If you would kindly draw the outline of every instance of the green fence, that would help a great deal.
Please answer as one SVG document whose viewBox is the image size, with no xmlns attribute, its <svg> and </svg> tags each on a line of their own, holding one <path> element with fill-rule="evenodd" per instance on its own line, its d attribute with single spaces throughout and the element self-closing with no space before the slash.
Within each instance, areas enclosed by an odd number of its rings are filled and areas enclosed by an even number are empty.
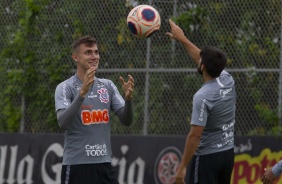
<svg viewBox="0 0 282 184">
<path fill-rule="evenodd" d="M 134 104 L 135 115 L 133 124 L 129 127 L 125 127 L 118 123 L 117 119 L 113 118 L 112 130 L 113 134 L 167 135 L 185 135 L 189 130 L 193 94 L 201 87 L 202 78 L 196 74 L 195 65 L 185 52 L 184 48 L 177 42 L 170 40 L 165 33 L 170 30 L 168 22 L 169 18 L 173 18 L 184 31 L 188 38 L 200 47 L 207 45 L 214 45 L 225 51 L 228 56 L 228 64 L 226 70 L 230 72 L 236 80 L 237 100 L 236 135 L 273 135 L 280 134 L 282 97 L 281 34 L 281 0 L 228 0 L 224 1 L 198 0 L 189 1 L 185 0 L 153 0 L 149 1 L 119 0 L 86 0 L 82 1 L 62 0 L 0 0 L 0 80 L 1 84 L 0 97 L 0 132 L 41 132 L 45 133 L 54 132 L 63 132 L 59 128 L 55 117 L 54 92 L 57 84 L 74 74 L 75 66 L 70 56 L 70 45 L 73 39 L 81 35 L 90 34 L 98 40 L 101 57 L 98 77 L 112 79 L 120 89 L 118 82 L 118 75 L 126 76 L 130 73 L 135 79 Z M 126 17 L 130 10 L 138 4 L 150 4 L 158 10 L 161 17 L 161 28 L 159 32 L 149 39 L 139 39 L 130 34 L 126 24 Z"/>
</svg>

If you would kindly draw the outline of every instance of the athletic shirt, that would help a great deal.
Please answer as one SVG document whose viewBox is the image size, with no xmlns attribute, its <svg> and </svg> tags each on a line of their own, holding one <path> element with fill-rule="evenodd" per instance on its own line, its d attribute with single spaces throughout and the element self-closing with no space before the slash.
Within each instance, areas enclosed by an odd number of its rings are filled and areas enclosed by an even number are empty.
<svg viewBox="0 0 282 184">
<path fill-rule="evenodd" d="M 64 150 L 62 165 L 89 164 L 111 162 L 112 153 L 110 139 L 111 134 L 110 111 L 111 109 L 114 113 L 125 105 L 124 99 L 122 97 L 119 93 L 117 88 L 111 80 L 95 78 L 94 84 L 90 86 L 90 88 L 83 101 L 77 114 L 73 120 L 68 126 L 64 134 Z M 78 94 L 82 85 L 82 81 L 75 75 L 56 86 L 57 87 L 55 93 L 55 101 L 56 111 L 60 109 L 66 109 Z"/>
<path fill-rule="evenodd" d="M 282 160 L 279 161 L 279 162 L 272 167 L 272 171 L 275 176 L 277 177 L 281 175 L 282 173 Z"/>
<path fill-rule="evenodd" d="M 205 82 L 193 97 L 193 107 L 191 123 L 193 125 L 203 126 L 204 130 L 201 138 L 200 143 L 194 155 L 204 155 L 223 151 L 228 150 L 234 147 L 234 136 L 235 114 L 236 94 L 235 87 L 235 83 L 233 77 L 227 72 L 223 70 L 220 76 L 212 80 Z"/>
</svg>

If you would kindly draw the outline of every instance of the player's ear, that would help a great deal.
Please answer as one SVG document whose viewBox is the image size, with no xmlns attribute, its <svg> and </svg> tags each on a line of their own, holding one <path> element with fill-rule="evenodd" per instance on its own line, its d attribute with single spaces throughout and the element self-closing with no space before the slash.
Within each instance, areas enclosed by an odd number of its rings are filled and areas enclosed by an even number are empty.
<svg viewBox="0 0 282 184">
<path fill-rule="evenodd" d="M 78 58 L 76 54 L 74 53 L 72 53 L 72 58 L 76 63 L 78 60 Z"/>
</svg>

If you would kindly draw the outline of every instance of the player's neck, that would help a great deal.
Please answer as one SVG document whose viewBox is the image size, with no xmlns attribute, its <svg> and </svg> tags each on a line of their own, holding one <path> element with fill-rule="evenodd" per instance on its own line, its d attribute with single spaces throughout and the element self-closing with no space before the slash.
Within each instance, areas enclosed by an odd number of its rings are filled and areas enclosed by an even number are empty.
<svg viewBox="0 0 282 184">
<path fill-rule="evenodd" d="M 203 74 L 204 82 L 207 82 L 214 79 L 214 77 L 212 77 L 206 73 Z"/>
<path fill-rule="evenodd" d="M 86 72 L 80 71 L 82 70 L 77 69 L 76 74 L 81 81 L 83 81 L 84 77 Z"/>
</svg>

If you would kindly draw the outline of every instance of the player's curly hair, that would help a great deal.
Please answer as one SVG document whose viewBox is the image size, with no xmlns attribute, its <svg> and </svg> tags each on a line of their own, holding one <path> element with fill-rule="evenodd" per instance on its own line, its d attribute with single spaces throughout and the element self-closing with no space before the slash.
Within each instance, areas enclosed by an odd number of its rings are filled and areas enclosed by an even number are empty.
<svg viewBox="0 0 282 184">
<path fill-rule="evenodd" d="M 89 35 L 86 35 L 78 38 L 73 42 L 71 47 L 72 51 L 72 52 L 76 52 L 75 51 L 81 44 L 85 44 L 87 47 L 91 47 L 95 44 L 97 44 L 97 42 L 95 38 Z"/>
<path fill-rule="evenodd" d="M 216 47 L 207 45 L 202 48 L 200 52 L 201 59 L 202 64 L 204 64 L 207 72 L 209 75 L 215 78 L 219 76 L 225 67 L 225 66 L 227 62 L 227 58 L 224 52 L 217 48 Z"/>
</svg>

